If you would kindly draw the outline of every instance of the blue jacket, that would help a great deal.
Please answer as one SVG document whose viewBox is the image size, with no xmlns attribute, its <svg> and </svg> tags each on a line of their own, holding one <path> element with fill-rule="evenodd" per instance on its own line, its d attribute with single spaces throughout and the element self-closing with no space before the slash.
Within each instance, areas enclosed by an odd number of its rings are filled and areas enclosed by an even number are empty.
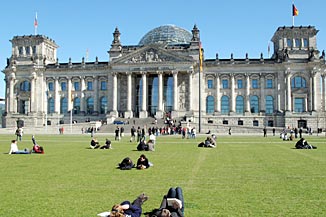
<svg viewBox="0 0 326 217">
<path fill-rule="evenodd" d="M 140 217 L 142 213 L 142 211 L 141 207 L 136 206 L 131 204 L 130 201 L 125 201 L 120 204 L 122 205 L 128 204 L 129 205 L 129 209 L 125 210 L 124 211 L 125 216 L 128 217 Z"/>
</svg>

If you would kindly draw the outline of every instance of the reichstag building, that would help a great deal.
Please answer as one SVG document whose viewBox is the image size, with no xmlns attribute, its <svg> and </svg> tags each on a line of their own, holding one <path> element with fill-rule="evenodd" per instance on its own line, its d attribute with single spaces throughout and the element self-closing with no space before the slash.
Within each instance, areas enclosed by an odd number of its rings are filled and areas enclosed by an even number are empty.
<svg viewBox="0 0 326 217">
<path fill-rule="evenodd" d="M 7 65 L 4 70 L 6 87 L 5 112 L 2 118 L 3 127 L 16 127 L 18 122 L 24 126 L 43 126 L 51 122 L 56 124 L 58 120 L 69 124 L 69 116 L 78 121 L 91 120 L 104 120 L 111 124 L 117 118 L 142 118 L 155 117 L 159 119 L 168 116 L 174 119 L 197 123 L 211 123 L 216 125 L 257 127 L 311 127 L 315 129 L 325 123 L 325 79 L 326 71 L 324 51 L 320 52 L 317 47 L 317 29 L 312 26 L 279 27 L 271 38 L 273 45 L 272 57 L 266 59 L 262 54 L 256 58 L 249 58 L 247 54 L 241 59 L 234 58 L 232 53 L 228 59 L 220 59 L 217 53 L 214 59 L 205 59 L 204 52 L 200 42 L 200 31 L 195 24 L 191 31 L 172 25 L 164 25 L 151 30 L 141 38 L 137 45 L 123 45 L 118 27 L 114 31 L 108 61 L 99 61 L 97 57 L 92 63 L 82 58 L 80 62 L 72 62 L 70 58 L 65 62 L 59 62 L 57 55 L 58 46 L 54 40 L 44 35 L 34 35 L 16 36 L 11 39 L 12 47 L 12 55 L 7 60 Z"/>
</svg>

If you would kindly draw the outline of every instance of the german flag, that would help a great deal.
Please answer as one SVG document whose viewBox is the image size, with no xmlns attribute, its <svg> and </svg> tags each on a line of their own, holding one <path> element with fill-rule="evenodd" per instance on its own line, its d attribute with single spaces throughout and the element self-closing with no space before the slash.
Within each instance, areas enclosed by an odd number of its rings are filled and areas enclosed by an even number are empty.
<svg viewBox="0 0 326 217">
<path fill-rule="evenodd" d="M 292 8 L 292 12 L 293 16 L 298 16 L 299 14 L 299 12 L 295 5 L 293 3 Z"/>
</svg>

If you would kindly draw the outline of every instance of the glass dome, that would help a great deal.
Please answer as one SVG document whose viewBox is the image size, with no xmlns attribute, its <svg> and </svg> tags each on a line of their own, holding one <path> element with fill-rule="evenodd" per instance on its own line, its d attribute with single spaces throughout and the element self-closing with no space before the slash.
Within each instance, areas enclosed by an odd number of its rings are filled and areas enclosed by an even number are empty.
<svg viewBox="0 0 326 217">
<path fill-rule="evenodd" d="M 169 45 L 180 44 L 189 44 L 191 40 L 192 36 L 192 34 L 188 31 L 179 27 L 172 25 L 165 25 L 153 29 L 143 36 L 139 43 L 139 45 L 145 45 L 157 43 L 168 43 Z"/>
</svg>

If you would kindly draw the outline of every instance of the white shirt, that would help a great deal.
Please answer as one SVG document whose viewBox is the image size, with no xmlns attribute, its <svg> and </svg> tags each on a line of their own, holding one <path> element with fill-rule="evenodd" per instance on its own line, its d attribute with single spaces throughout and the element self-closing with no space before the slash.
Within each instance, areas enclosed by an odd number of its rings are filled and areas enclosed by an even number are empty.
<svg viewBox="0 0 326 217">
<path fill-rule="evenodd" d="M 156 139 L 155 135 L 151 134 L 149 138 L 150 140 L 155 141 Z"/>
<path fill-rule="evenodd" d="M 10 154 L 14 153 L 18 151 L 18 147 L 16 143 L 11 143 L 11 148 L 8 154 Z"/>
</svg>

